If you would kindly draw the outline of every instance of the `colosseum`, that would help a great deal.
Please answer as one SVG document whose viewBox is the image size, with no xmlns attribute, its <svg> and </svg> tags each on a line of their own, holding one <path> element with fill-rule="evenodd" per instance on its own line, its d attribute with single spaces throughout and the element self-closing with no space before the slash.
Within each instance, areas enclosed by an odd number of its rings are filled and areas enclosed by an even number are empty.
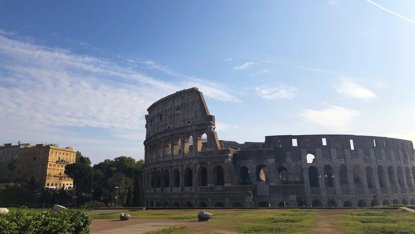
<svg viewBox="0 0 415 234">
<path fill-rule="evenodd" d="M 246 208 L 261 207 L 365 207 L 382 205 L 415 204 L 414 183 L 415 175 L 414 150 L 412 141 L 374 136 L 340 135 L 286 135 L 266 136 L 264 142 L 247 142 L 242 144 L 232 141 L 219 141 L 215 128 L 215 117 L 209 113 L 203 94 L 196 87 L 178 92 L 161 99 L 150 106 L 146 118 L 145 163 L 143 171 L 145 206 L 150 207 L 180 208 L 203 207 Z"/>
</svg>

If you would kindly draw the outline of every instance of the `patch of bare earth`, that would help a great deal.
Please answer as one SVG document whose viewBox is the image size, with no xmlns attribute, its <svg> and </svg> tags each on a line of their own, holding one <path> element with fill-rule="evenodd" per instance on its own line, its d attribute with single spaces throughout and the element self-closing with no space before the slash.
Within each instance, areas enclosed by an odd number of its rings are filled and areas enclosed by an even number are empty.
<svg viewBox="0 0 415 234">
<path fill-rule="evenodd" d="M 138 233 L 146 233 L 159 230 L 170 227 L 183 225 L 186 226 L 184 222 L 180 222 L 173 220 L 158 220 L 150 219 L 152 220 L 136 219 L 131 219 L 127 221 L 123 221 L 108 219 L 94 219 L 91 225 L 91 233 L 101 234 L 108 233 L 117 233 L 121 234 Z"/>
<path fill-rule="evenodd" d="M 342 232 L 337 228 L 340 223 L 339 215 L 343 215 L 349 212 L 347 210 L 339 209 L 320 209 L 322 210 L 317 210 L 317 218 L 311 233 L 328 234 L 337 233 L 341 234 Z"/>
</svg>

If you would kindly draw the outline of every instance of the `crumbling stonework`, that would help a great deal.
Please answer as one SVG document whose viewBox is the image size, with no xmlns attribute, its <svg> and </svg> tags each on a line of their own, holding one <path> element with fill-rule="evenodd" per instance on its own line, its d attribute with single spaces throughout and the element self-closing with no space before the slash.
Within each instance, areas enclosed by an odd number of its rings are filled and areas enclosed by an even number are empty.
<svg viewBox="0 0 415 234">
<path fill-rule="evenodd" d="M 363 207 L 381 205 L 406 204 L 415 204 L 414 184 L 415 174 L 414 151 L 412 141 L 381 137 L 346 135 L 304 135 L 266 136 L 264 143 L 251 142 L 242 144 L 229 141 L 219 141 L 215 129 L 215 117 L 210 115 L 202 94 L 195 88 L 175 93 L 160 100 L 149 107 L 147 116 L 145 148 L 144 183 L 145 201 L 147 207 L 245 207 Z"/>
</svg>

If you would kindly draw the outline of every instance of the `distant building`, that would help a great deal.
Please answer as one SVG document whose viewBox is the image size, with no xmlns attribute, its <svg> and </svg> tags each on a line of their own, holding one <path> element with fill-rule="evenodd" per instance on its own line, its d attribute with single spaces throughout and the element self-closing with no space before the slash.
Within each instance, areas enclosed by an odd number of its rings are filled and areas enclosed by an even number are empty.
<svg viewBox="0 0 415 234">
<path fill-rule="evenodd" d="M 0 181 L 29 181 L 33 178 L 39 187 L 59 189 L 62 188 L 69 189 L 73 188 L 73 180 L 64 173 L 66 164 L 74 163 L 76 159 L 76 152 L 70 147 L 60 147 L 52 144 L 48 145 L 38 144 L 37 145 L 23 144 L 11 145 L 13 144 L 6 144 L 0 147 Z"/>
</svg>

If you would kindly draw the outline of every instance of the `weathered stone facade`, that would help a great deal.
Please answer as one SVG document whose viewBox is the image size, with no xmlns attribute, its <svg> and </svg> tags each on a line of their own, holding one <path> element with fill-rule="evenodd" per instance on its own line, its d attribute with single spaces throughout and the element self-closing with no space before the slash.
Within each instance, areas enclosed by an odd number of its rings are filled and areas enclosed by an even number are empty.
<svg viewBox="0 0 415 234">
<path fill-rule="evenodd" d="M 415 204 L 414 182 L 415 176 L 414 149 L 411 141 L 381 137 L 346 135 L 302 135 L 266 136 L 263 144 L 254 142 L 241 144 L 228 141 L 219 141 L 215 129 L 215 117 L 210 115 L 202 94 L 195 88 L 174 93 L 149 106 L 146 127 L 144 181 L 145 202 L 147 207 L 324 207 L 359 207 L 400 204 Z"/>
</svg>

